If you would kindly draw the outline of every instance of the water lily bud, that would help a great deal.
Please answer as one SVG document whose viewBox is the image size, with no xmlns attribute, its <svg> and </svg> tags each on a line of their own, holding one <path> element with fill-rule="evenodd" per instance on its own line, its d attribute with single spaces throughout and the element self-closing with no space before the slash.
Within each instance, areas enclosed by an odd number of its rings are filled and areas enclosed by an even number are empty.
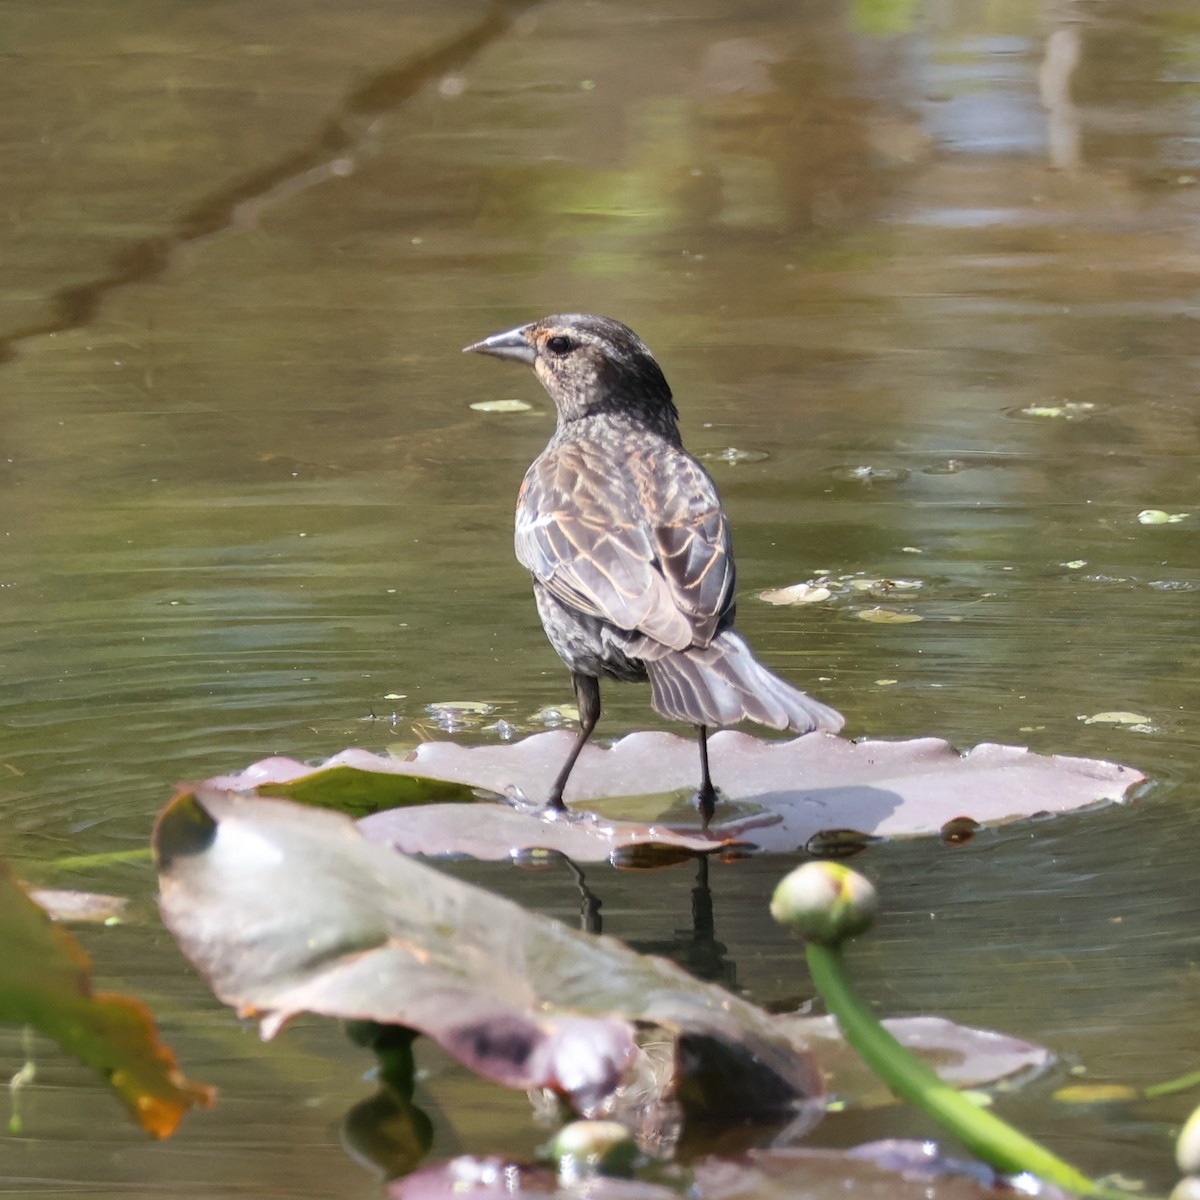
<svg viewBox="0 0 1200 1200">
<path fill-rule="evenodd" d="M 1192 1175 L 1180 1180 L 1170 1194 L 1169 1200 L 1200 1200 L 1200 1177 Z"/>
<path fill-rule="evenodd" d="M 1176 1161 L 1182 1175 L 1200 1175 L 1200 1108 L 1196 1108 L 1189 1117 L 1180 1131 L 1176 1145 Z"/>
<path fill-rule="evenodd" d="M 556 1162 L 560 1182 L 566 1183 L 593 1175 L 623 1176 L 630 1174 L 638 1156 L 637 1144 L 629 1130 L 620 1122 L 600 1120 L 579 1120 L 561 1127 L 546 1149 L 550 1156 Z"/>
<path fill-rule="evenodd" d="M 877 909 L 877 894 L 872 884 L 863 876 L 840 863 L 817 861 L 807 863 L 790 872 L 778 885 L 772 897 L 770 912 L 777 922 L 797 928 L 807 940 L 833 946 L 868 929 Z"/>
</svg>

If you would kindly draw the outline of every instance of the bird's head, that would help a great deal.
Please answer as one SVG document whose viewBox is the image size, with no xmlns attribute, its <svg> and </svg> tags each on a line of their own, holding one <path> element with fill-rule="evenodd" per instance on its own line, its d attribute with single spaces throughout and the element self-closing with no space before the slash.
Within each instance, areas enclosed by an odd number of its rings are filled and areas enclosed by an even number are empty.
<svg viewBox="0 0 1200 1200">
<path fill-rule="evenodd" d="M 673 431 L 678 416 L 667 381 L 649 349 L 631 329 L 614 319 L 586 314 L 559 314 L 487 338 L 463 349 L 529 364 L 553 400 L 562 424 L 603 411 L 621 412 L 666 431 Z"/>
</svg>

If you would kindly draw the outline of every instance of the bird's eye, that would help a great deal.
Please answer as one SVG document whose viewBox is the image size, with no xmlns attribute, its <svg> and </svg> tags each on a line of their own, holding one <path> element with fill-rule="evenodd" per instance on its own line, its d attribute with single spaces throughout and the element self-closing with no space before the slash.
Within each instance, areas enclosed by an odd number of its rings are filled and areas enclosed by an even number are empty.
<svg viewBox="0 0 1200 1200">
<path fill-rule="evenodd" d="M 574 348 L 574 344 L 570 338 L 564 335 L 556 335 L 548 338 L 545 344 L 547 349 L 552 353 L 556 355 L 564 355 L 570 352 Z"/>
</svg>

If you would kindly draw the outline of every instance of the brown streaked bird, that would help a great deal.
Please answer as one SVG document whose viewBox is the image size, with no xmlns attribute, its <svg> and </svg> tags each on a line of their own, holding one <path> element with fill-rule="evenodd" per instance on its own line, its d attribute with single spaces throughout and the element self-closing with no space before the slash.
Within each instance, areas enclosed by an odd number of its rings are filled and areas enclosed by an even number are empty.
<svg viewBox="0 0 1200 1200">
<path fill-rule="evenodd" d="M 707 730 L 748 720 L 798 734 L 820 729 L 836 732 L 844 724 L 840 713 L 802 693 L 764 668 L 733 628 L 735 572 L 727 521 L 713 479 L 682 446 L 671 390 L 649 349 L 633 331 L 615 319 L 585 314 L 561 314 L 494 335 L 464 349 L 530 365 L 557 408 L 557 430 L 524 477 L 517 504 L 515 542 L 517 559 L 531 571 L 538 610 L 548 638 L 571 672 L 580 716 L 580 733 L 549 793 L 548 806 L 562 811 L 565 783 L 601 712 L 599 678 L 651 682 L 651 704 L 661 715 L 697 726 L 702 776 L 696 799 L 706 826 L 714 810 L 716 795 L 709 773 Z"/>
</svg>

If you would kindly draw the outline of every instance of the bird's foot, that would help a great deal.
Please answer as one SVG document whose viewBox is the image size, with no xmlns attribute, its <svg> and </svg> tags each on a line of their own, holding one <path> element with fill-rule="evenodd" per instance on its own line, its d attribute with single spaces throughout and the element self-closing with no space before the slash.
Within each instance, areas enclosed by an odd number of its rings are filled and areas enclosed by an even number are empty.
<svg viewBox="0 0 1200 1200">
<path fill-rule="evenodd" d="M 562 798 L 560 793 L 552 792 L 548 797 L 542 811 L 544 815 L 566 815 L 569 811 Z"/>
</svg>

